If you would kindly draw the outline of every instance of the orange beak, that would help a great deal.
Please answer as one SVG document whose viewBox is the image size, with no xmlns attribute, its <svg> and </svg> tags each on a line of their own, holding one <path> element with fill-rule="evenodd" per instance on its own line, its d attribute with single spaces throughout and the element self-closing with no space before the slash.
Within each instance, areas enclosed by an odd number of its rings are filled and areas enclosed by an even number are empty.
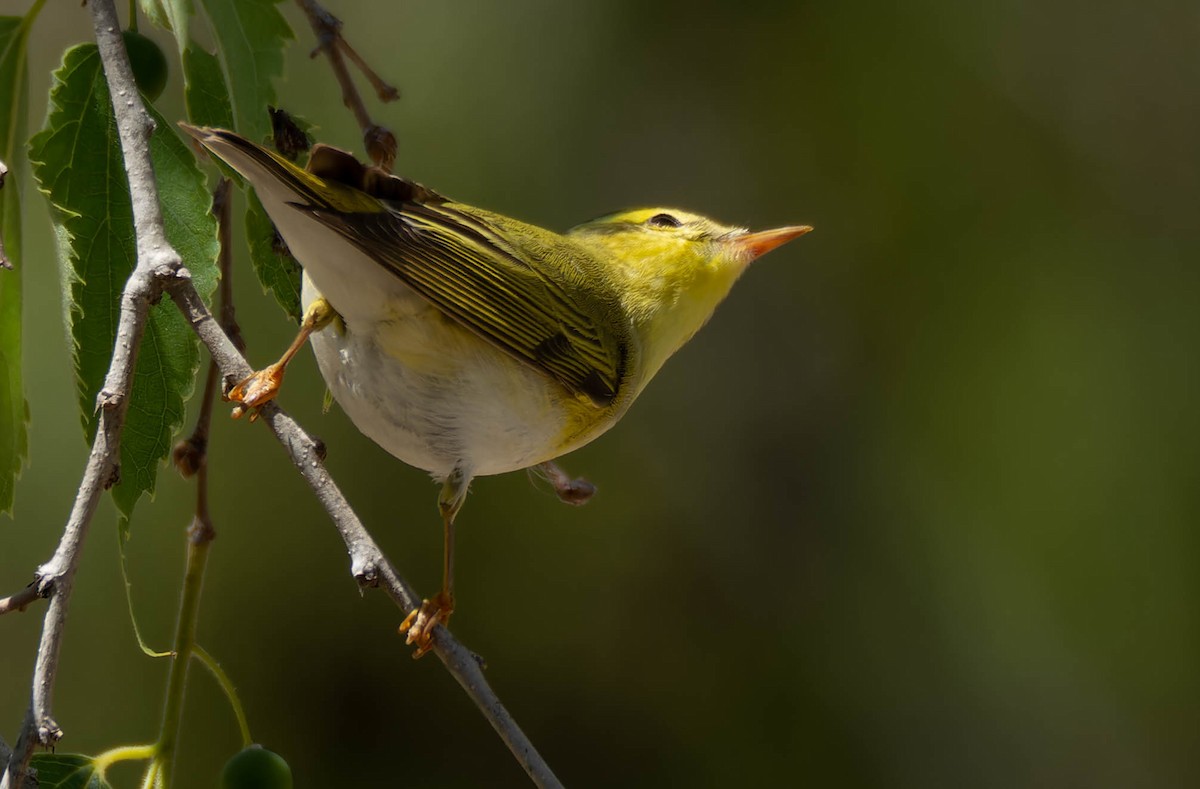
<svg viewBox="0 0 1200 789">
<path fill-rule="evenodd" d="M 811 231 L 812 226 L 790 226 L 741 235 L 730 240 L 734 247 L 747 256 L 749 260 L 753 260 L 790 241 Z"/>
</svg>

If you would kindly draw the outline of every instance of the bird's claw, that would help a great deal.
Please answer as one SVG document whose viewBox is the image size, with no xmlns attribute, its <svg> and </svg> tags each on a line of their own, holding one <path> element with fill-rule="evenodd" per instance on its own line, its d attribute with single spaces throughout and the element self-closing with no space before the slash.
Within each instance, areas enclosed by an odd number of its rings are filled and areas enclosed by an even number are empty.
<svg viewBox="0 0 1200 789">
<path fill-rule="evenodd" d="M 260 408 L 277 396 L 282 384 L 284 373 L 283 367 L 279 365 L 272 365 L 262 370 L 257 371 L 233 387 L 226 395 L 226 399 L 236 403 L 231 416 L 236 419 L 250 411 L 250 421 L 256 420 Z"/>
<path fill-rule="evenodd" d="M 437 625 L 446 625 L 454 609 L 453 597 L 442 591 L 431 600 L 424 600 L 419 608 L 412 611 L 401 624 L 398 629 L 400 633 L 406 633 L 406 644 L 417 645 L 412 658 L 418 659 L 431 650 L 434 646 L 432 632 Z"/>
</svg>

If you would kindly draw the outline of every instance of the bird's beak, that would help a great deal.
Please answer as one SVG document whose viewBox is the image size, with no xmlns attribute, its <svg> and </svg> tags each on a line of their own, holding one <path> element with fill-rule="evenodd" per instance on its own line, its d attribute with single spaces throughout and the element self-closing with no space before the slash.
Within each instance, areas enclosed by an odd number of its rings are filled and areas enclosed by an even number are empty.
<svg viewBox="0 0 1200 789">
<path fill-rule="evenodd" d="M 755 259 L 794 239 L 811 231 L 812 226 L 790 226 L 745 234 L 731 239 L 730 243 L 743 254 L 747 257 L 747 261 Z"/>
</svg>

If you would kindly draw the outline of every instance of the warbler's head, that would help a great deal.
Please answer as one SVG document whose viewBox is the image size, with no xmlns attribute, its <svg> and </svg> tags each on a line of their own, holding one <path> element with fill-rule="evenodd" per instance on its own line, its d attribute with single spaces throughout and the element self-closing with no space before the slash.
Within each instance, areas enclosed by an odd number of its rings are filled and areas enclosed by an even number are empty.
<svg viewBox="0 0 1200 789">
<path fill-rule="evenodd" d="M 726 226 L 690 212 L 664 208 L 645 208 L 611 214 L 573 228 L 568 235 L 596 251 L 621 281 L 622 300 L 644 344 L 646 380 L 706 322 L 751 261 L 813 229 L 808 226 L 792 226 L 751 233 L 745 228 Z"/>
</svg>

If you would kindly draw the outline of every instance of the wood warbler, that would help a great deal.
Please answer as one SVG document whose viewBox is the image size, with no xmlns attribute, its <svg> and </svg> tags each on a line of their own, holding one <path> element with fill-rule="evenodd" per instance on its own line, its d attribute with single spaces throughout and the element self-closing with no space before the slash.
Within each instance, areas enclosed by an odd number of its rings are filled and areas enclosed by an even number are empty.
<svg viewBox="0 0 1200 789">
<path fill-rule="evenodd" d="M 431 473 L 442 485 L 439 501 L 445 532 L 443 588 L 402 624 L 418 656 L 431 649 L 433 628 L 453 612 L 453 524 L 472 478 L 538 466 L 586 444 L 614 425 L 666 360 L 702 327 L 751 261 L 812 228 L 798 225 L 753 233 L 679 210 L 652 208 L 610 214 L 560 234 L 451 200 L 410 181 L 362 164 L 349 154 L 322 144 L 314 147 L 306 170 L 230 131 L 182 125 L 185 130 L 249 181 L 303 271 L 304 319 L 299 337 L 280 361 L 236 386 L 229 396 L 252 409 L 275 396 L 287 362 L 310 336 L 319 367 L 334 397 L 360 431 L 402 461 Z M 560 473 L 555 487 L 570 500 L 571 485 Z"/>
</svg>

